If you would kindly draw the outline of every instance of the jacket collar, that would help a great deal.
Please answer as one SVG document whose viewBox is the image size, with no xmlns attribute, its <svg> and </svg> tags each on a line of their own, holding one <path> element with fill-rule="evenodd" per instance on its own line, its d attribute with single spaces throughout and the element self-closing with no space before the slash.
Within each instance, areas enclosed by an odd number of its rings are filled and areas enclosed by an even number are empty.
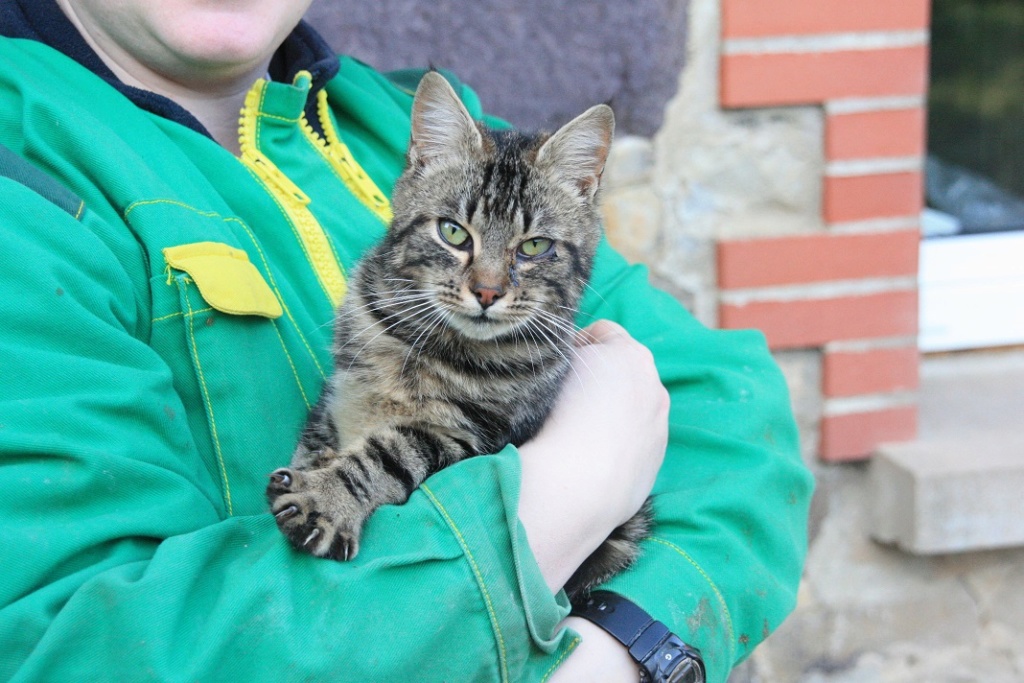
<svg viewBox="0 0 1024 683">
<path fill-rule="evenodd" d="M 0 36 L 35 40 L 59 51 L 85 67 L 120 92 L 140 108 L 186 126 L 208 137 L 209 133 L 193 115 L 175 102 L 161 95 L 125 84 L 108 68 L 82 37 L 54 0 L 7 0 L 0 3 Z M 290 82 L 299 71 L 306 70 L 312 74 L 312 89 L 308 104 L 307 119 L 315 120 L 316 93 L 337 73 L 339 66 L 337 57 L 323 39 L 305 22 L 300 22 L 274 55 L 269 67 L 272 79 Z"/>
</svg>

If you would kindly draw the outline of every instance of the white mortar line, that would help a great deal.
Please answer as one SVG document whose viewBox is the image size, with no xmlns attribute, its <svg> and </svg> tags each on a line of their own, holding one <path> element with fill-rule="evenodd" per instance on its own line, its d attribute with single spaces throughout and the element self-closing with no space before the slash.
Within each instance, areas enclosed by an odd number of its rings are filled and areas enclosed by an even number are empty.
<svg viewBox="0 0 1024 683">
<path fill-rule="evenodd" d="M 878 111 L 902 110 L 923 108 L 926 100 L 921 96 L 895 96 L 893 97 L 865 98 L 854 98 L 831 100 L 824 104 L 826 115 L 839 115 L 863 113 Z"/>
<path fill-rule="evenodd" d="M 824 404 L 822 412 L 823 417 L 844 415 L 882 410 L 895 407 L 914 406 L 917 402 L 917 392 L 910 392 L 900 391 L 896 392 L 847 397 L 826 398 Z"/>
<path fill-rule="evenodd" d="M 908 337 L 899 337 L 879 338 L 856 340 L 834 341 L 827 342 L 825 346 L 825 352 L 850 352 L 855 353 L 889 349 L 903 349 L 909 347 L 917 347 L 918 340 L 916 336 Z"/>
<path fill-rule="evenodd" d="M 863 159 L 854 159 L 827 162 L 824 175 L 832 177 L 848 177 L 909 172 L 918 172 L 923 170 L 923 157 L 917 155 L 901 157 L 882 157 Z"/>
<path fill-rule="evenodd" d="M 912 215 L 865 220 L 833 223 L 828 225 L 828 232 L 834 234 L 853 234 L 887 232 L 920 228 L 920 216 Z"/>
<path fill-rule="evenodd" d="M 863 296 L 898 291 L 915 291 L 918 285 L 916 276 L 846 280 L 743 289 L 721 290 L 719 295 L 721 304 L 740 306 L 761 302 L 785 302 L 807 300 L 820 300 L 851 296 Z"/>
<path fill-rule="evenodd" d="M 725 40 L 722 45 L 722 54 L 730 55 L 781 53 L 806 53 L 871 50 L 913 47 L 928 45 L 930 33 L 926 30 L 908 30 L 910 31 L 860 32 L 807 35 L 793 35 L 752 38 L 733 38 Z"/>
</svg>

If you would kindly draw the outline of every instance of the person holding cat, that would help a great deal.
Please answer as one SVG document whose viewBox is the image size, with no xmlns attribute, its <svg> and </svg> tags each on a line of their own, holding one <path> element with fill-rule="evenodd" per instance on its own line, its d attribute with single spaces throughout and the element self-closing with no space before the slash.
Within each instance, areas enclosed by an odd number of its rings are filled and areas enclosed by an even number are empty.
<svg viewBox="0 0 1024 683">
<path fill-rule="evenodd" d="M 412 92 L 350 57 L 335 57 L 302 18 L 308 0 L 10 0 L 0 6 L 0 298 L 5 324 L 0 332 L 0 460 L 9 486 L 0 501 L 3 535 L 0 551 L 0 680 L 265 680 L 636 681 L 641 674 L 632 653 L 587 616 L 570 616 L 563 586 L 594 549 L 652 496 L 654 522 L 636 565 L 601 586 L 648 614 L 702 655 L 708 681 L 721 681 L 791 610 L 806 548 L 805 525 L 812 480 L 801 463 L 785 385 L 758 333 L 708 331 L 601 241 L 578 320 L 590 331 L 548 420 L 528 442 L 460 461 L 426 479 L 402 506 L 381 506 L 366 522 L 358 557 L 343 563 L 296 552 L 278 530 L 264 497 L 267 473 L 286 464 L 331 369 L 330 322 L 358 259 L 383 237 L 392 216 L 389 197 L 406 161 Z M 467 87 L 456 87 L 469 114 L 496 126 Z"/>
</svg>

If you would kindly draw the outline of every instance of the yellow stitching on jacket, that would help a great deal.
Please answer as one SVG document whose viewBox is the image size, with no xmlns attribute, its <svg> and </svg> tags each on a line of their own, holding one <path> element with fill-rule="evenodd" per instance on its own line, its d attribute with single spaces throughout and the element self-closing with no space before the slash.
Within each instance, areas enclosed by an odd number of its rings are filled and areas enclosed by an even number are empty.
<svg viewBox="0 0 1024 683">
<path fill-rule="evenodd" d="M 337 306 L 344 297 L 347 287 L 341 264 L 334 253 L 326 234 L 308 207 L 310 200 L 270 159 L 260 151 L 260 114 L 268 83 L 260 78 L 246 96 L 239 123 L 240 161 L 255 175 L 278 205 L 296 232 L 312 268 L 332 305 Z"/>
<path fill-rule="evenodd" d="M 323 152 L 316 144 L 315 140 L 310 138 L 306 130 L 308 123 L 303 112 L 296 121 L 300 129 L 304 134 L 303 136 L 307 143 L 319 154 L 323 156 Z M 335 261 L 341 264 L 341 259 L 336 249 L 331 235 L 325 232 L 327 244 L 330 249 Z M 331 166 L 333 174 L 344 184 L 344 181 L 338 175 L 336 170 Z M 312 133 L 315 137 L 315 132 Z"/>
<path fill-rule="evenodd" d="M 197 315 L 203 313 L 210 312 L 214 310 L 211 306 L 203 309 L 199 309 L 186 314 L 180 311 L 162 316 L 151 320 L 151 323 L 161 322 L 173 318 L 180 316 L 184 317 Z M 168 284 L 173 284 L 169 282 Z"/>
<path fill-rule="evenodd" d="M 278 299 L 285 314 L 291 322 L 302 343 L 305 347 L 318 372 L 322 378 L 326 377 L 325 373 L 310 345 L 292 315 L 277 285 L 268 261 L 255 236 L 247 224 L 239 218 L 232 216 L 223 216 L 215 212 L 205 211 L 176 200 L 166 199 L 153 199 L 134 202 L 125 209 L 123 213 L 125 220 L 129 220 L 128 216 L 136 207 L 159 204 L 169 204 L 190 210 L 201 216 L 218 218 L 223 221 L 237 223 L 246 232 L 258 254 L 265 269 L 270 286 Z M 168 286 L 172 284 L 173 276 L 170 266 L 166 268 Z"/>
<path fill-rule="evenodd" d="M 730 661 L 734 661 L 736 645 L 734 638 L 734 632 L 731 614 L 722 594 L 717 586 L 704 569 L 683 550 L 673 543 L 663 539 L 655 537 L 649 537 L 647 540 L 662 544 L 674 550 L 690 563 L 701 575 L 711 587 L 718 600 L 722 610 L 730 646 Z"/>
<path fill-rule="evenodd" d="M 393 217 L 389 199 L 365 172 L 352 155 L 347 146 L 340 138 L 331 118 L 326 91 L 321 89 L 317 94 L 317 108 L 318 118 L 326 139 L 320 138 L 305 120 L 303 129 L 325 156 L 351 192 L 386 224 L 390 224 Z"/>
<path fill-rule="evenodd" d="M 385 203 L 382 207 L 379 203 L 374 201 L 358 183 L 347 162 L 340 159 L 351 159 L 347 149 L 343 144 L 344 153 L 339 153 L 339 148 L 330 148 L 325 141 L 312 127 L 303 114 L 300 122 L 305 138 L 328 165 L 337 179 L 348 189 L 350 193 L 376 217 L 386 224 L 391 221 L 390 204 Z M 373 192 L 377 192 L 375 185 Z"/>
<path fill-rule="evenodd" d="M 213 407 L 198 352 L 198 347 L 195 340 L 194 319 L 194 313 L 188 295 L 187 289 L 182 289 L 181 292 L 188 309 L 189 333 L 189 340 L 205 403 L 208 411 L 211 429 L 211 433 L 225 491 L 225 499 L 228 516 L 233 516 L 233 510 L 229 480 L 218 435 Z M 180 288 L 185 278 L 177 279 Z"/>
<path fill-rule="evenodd" d="M 426 485 L 421 485 L 420 489 L 425 493 L 445 519 L 453 531 L 469 562 L 481 590 L 490 619 L 497 638 L 499 649 L 499 663 L 502 683 L 508 683 L 509 678 L 506 649 L 497 616 L 481 572 L 469 547 L 457 525 L 440 502 Z"/>
<path fill-rule="evenodd" d="M 261 118 L 271 119 L 283 122 L 290 123 L 296 123 L 300 121 L 300 117 L 285 117 L 278 115 L 270 114 L 262 111 L 258 111 L 256 115 Z"/>
<path fill-rule="evenodd" d="M 305 405 L 307 409 L 312 407 L 303 387 L 296 367 L 288 350 L 284 339 L 277 325 L 276 320 L 271 321 L 274 325 L 274 329 L 280 342 L 281 346 L 292 372 Z"/>
<path fill-rule="evenodd" d="M 247 224 L 240 219 L 232 217 L 224 220 L 237 222 L 243 229 L 251 241 L 264 266 L 267 273 L 270 285 L 281 304 L 286 316 L 292 324 L 301 342 L 306 349 L 318 372 L 322 378 L 326 378 L 325 373 L 310 345 L 293 317 L 282 296 L 271 271 L 268 261 L 255 236 Z"/>
<path fill-rule="evenodd" d="M 258 253 L 268 275 L 274 293 L 295 329 L 300 339 L 307 350 L 320 375 L 324 378 L 324 373 L 312 350 L 288 309 L 275 282 L 265 255 L 248 226 L 240 219 L 236 217 L 224 217 L 214 212 L 204 211 L 177 201 L 156 199 L 157 200 L 141 200 L 130 205 L 124 212 L 126 220 L 129 213 L 139 206 L 159 204 L 170 204 L 191 210 L 200 215 L 207 217 L 219 218 L 226 222 L 234 222 L 241 226 L 252 241 Z M 291 368 L 299 390 L 307 409 L 311 407 L 308 397 L 302 384 L 296 367 L 287 347 L 276 321 L 272 321 L 277 335 L 288 363 Z M 215 310 L 211 307 L 193 311 L 190 306 L 188 315 L 180 312 L 170 314 L 152 320 L 153 323 L 169 319 L 181 315 L 190 318 L 197 314 Z M 172 269 L 169 265 L 166 269 L 169 285 L 173 280 Z M 224 474 L 226 482 L 226 471 Z"/>
<path fill-rule="evenodd" d="M 545 673 L 542 678 L 540 683 L 546 683 L 546 682 L 552 674 L 565 659 L 570 654 L 574 651 L 581 641 L 580 637 L 576 636 L 571 640 L 566 649 L 556 661 Z"/>
<path fill-rule="evenodd" d="M 86 207 L 85 202 L 81 201 L 79 206 L 75 214 L 74 218 L 77 220 L 81 219 L 82 216 Z"/>
<path fill-rule="evenodd" d="M 201 210 L 193 206 L 176 200 L 168 199 L 151 199 L 147 200 L 139 200 L 129 205 L 123 212 L 124 219 L 130 221 L 129 214 L 137 208 L 150 205 L 165 204 L 171 205 L 190 210 L 199 215 L 206 217 L 214 217 L 226 220 L 223 216 L 215 212 Z"/>
<path fill-rule="evenodd" d="M 307 261 L 317 277 L 317 281 L 328 301 L 332 301 L 332 295 L 327 285 L 317 272 L 313 257 L 308 250 L 297 222 L 293 220 L 284 204 L 280 199 L 278 195 L 268 187 L 268 195 L 281 212 L 286 218 L 286 222 L 296 239 L 302 249 Z M 246 165 L 246 169 L 251 176 L 266 187 L 267 185 L 264 178 L 252 168 Z"/>
</svg>

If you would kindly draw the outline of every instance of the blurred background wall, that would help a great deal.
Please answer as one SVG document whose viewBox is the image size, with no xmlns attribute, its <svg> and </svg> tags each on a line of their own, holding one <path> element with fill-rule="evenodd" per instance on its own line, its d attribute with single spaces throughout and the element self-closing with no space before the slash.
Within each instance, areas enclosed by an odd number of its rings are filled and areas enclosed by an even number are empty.
<svg viewBox="0 0 1024 683">
<path fill-rule="evenodd" d="M 582 2 L 571 0 L 489 0 L 424 2 L 416 0 L 378 0 L 374 2 L 340 2 L 317 0 L 309 13 L 319 26 L 331 26 L 325 36 L 336 50 L 359 58 L 382 71 L 429 65 L 450 69 L 479 93 L 488 111 L 523 127 L 556 128 L 597 102 L 613 102 L 621 131 L 651 136 L 661 125 L 664 105 L 675 92 L 685 53 L 686 0 L 632 0 L 628 2 Z"/>
</svg>

